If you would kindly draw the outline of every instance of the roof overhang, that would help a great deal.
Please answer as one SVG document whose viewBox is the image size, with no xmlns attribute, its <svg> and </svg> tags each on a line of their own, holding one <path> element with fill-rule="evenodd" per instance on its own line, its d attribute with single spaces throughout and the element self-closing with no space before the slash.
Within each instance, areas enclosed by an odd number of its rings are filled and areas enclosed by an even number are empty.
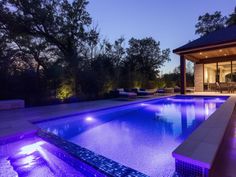
<svg viewBox="0 0 236 177">
<path fill-rule="evenodd" d="M 223 43 L 210 45 L 204 46 L 200 46 L 198 47 L 181 50 L 179 49 L 173 50 L 173 53 L 180 55 L 184 55 L 185 58 L 189 60 L 194 62 L 198 62 L 206 59 L 215 58 L 221 58 L 219 57 L 226 58 L 230 58 L 230 56 L 235 57 L 236 55 L 236 41 L 232 41 L 232 42 Z"/>
</svg>

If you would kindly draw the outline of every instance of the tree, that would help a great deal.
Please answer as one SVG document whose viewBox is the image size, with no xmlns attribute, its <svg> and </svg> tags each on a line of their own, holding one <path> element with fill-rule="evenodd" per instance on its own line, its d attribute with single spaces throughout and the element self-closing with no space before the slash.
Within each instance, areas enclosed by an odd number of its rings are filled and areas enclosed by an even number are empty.
<svg viewBox="0 0 236 177">
<path fill-rule="evenodd" d="M 121 73 L 121 69 L 122 63 L 126 58 L 126 53 L 125 49 L 124 44 L 125 39 L 122 37 L 116 40 L 115 40 L 113 44 L 106 40 L 105 39 L 101 45 L 100 56 L 100 57 L 102 56 L 111 60 L 111 66 L 107 66 L 108 68 L 113 67 L 112 83 L 112 88 L 116 88 L 118 87 L 120 83 L 119 84 Z"/>
<path fill-rule="evenodd" d="M 208 34 L 214 31 L 221 29 L 225 27 L 225 22 L 226 24 L 227 17 L 223 16 L 222 15 L 220 11 L 217 11 L 213 14 L 211 14 L 207 13 L 201 16 L 199 16 L 197 24 L 195 26 L 196 30 L 195 33 L 200 35 L 201 36 L 207 35 Z"/>
<path fill-rule="evenodd" d="M 228 25 L 226 26 L 236 25 L 236 8 L 235 6 L 234 12 L 231 14 L 230 14 L 228 19 L 226 23 Z"/>
<path fill-rule="evenodd" d="M 159 74 L 160 70 L 159 71 L 160 68 L 165 62 L 170 60 L 169 56 L 170 52 L 170 49 L 161 50 L 160 47 L 160 42 L 156 42 L 153 38 L 149 37 L 151 38 L 138 39 L 132 38 L 129 40 L 129 46 L 127 49 L 127 58 L 124 62 L 124 66 L 123 73 L 124 74 L 128 77 L 126 82 L 130 83 L 130 87 L 139 86 L 146 87 L 144 86 L 148 87 L 148 82 L 150 81 L 154 81 Z"/>
<path fill-rule="evenodd" d="M 81 67 L 84 59 L 85 53 L 85 47 L 88 43 L 92 43 L 97 44 L 98 34 L 95 30 L 90 28 L 92 20 L 89 14 L 86 10 L 86 5 L 89 3 L 85 0 L 75 0 L 71 3 L 67 0 L 20 0 L 16 1 L 8 0 L 4 0 L 0 2 L 0 21 L 4 26 L 8 30 L 15 35 L 20 36 L 32 36 L 37 38 L 41 38 L 52 45 L 56 46 L 60 50 L 64 57 L 64 65 L 67 70 L 69 75 L 74 78 L 74 83 L 76 94 L 78 90 L 77 87 L 78 71 Z"/>
</svg>

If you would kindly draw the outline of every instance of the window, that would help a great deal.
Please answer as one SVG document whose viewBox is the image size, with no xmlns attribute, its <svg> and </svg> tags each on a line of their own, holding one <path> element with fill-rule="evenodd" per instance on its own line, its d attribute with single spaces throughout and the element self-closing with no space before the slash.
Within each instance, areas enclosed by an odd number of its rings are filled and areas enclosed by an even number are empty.
<svg viewBox="0 0 236 177">
<path fill-rule="evenodd" d="M 216 78 L 217 70 L 216 63 L 211 63 L 213 64 L 204 64 L 204 82 L 205 84 L 214 83 L 216 82 Z"/>
<path fill-rule="evenodd" d="M 231 61 L 227 62 L 219 62 L 218 65 L 218 70 L 217 70 L 218 72 L 219 82 L 231 82 Z"/>
<path fill-rule="evenodd" d="M 236 82 L 236 61 L 232 61 L 232 82 Z"/>
</svg>

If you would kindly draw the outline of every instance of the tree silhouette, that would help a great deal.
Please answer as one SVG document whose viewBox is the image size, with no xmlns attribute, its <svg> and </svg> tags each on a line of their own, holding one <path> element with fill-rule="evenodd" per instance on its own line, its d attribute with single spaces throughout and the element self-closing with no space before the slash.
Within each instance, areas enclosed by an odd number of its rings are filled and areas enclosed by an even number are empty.
<svg viewBox="0 0 236 177">
<path fill-rule="evenodd" d="M 236 8 L 235 6 L 234 12 L 231 14 L 230 14 L 228 19 L 226 23 L 228 26 L 235 25 L 236 25 Z"/>
<path fill-rule="evenodd" d="M 197 24 L 195 26 L 196 30 L 195 33 L 200 35 L 201 36 L 207 35 L 208 34 L 214 31 L 221 29 L 225 27 L 225 22 L 226 24 L 227 17 L 223 16 L 222 15 L 220 11 L 217 11 L 213 14 L 211 14 L 207 13 L 201 16 L 199 16 Z"/>
</svg>

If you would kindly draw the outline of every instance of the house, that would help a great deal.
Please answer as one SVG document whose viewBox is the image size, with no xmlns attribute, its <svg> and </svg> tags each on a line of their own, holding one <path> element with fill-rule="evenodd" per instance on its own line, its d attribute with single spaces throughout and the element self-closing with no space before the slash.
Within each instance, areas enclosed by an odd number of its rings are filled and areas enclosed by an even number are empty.
<svg viewBox="0 0 236 177">
<path fill-rule="evenodd" d="M 195 90 L 196 92 L 215 91 L 217 82 L 221 85 L 230 85 L 236 88 L 236 25 L 231 26 L 211 33 L 184 45 L 172 51 L 180 56 L 181 83 L 181 94 L 186 94 L 186 60 L 194 61 L 194 74 Z"/>
</svg>

